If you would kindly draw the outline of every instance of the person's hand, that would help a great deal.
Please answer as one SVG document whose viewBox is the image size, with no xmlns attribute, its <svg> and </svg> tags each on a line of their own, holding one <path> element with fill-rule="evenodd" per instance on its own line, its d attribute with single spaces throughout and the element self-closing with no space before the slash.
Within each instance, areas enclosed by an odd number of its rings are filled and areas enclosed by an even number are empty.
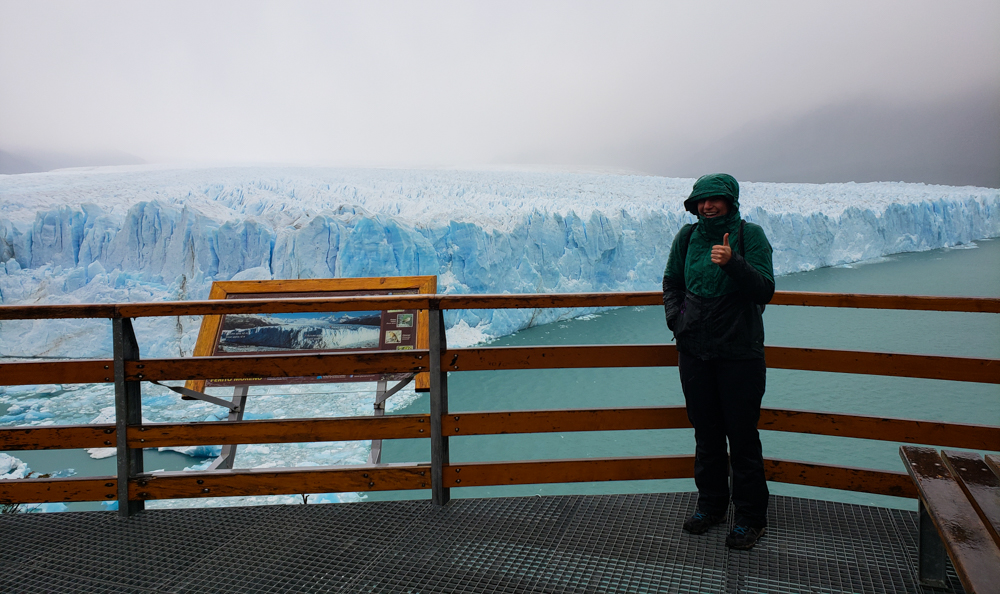
<svg viewBox="0 0 1000 594">
<path fill-rule="evenodd" d="M 732 250 L 729 244 L 729 235 L 727 232 L 724 236 L 722 245 L 716 245 L 712 247 L 711 256 L 711 261 L 716 264 L 722 266 L 728 263 L 732 256 Z"/>
</svg>

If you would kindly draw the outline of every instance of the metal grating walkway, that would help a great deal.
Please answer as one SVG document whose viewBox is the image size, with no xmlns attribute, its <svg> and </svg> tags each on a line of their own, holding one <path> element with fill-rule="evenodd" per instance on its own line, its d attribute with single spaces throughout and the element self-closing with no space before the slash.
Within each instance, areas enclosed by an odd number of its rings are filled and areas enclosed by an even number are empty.
<svg viewBox="0 0 1000 594">
<path fill-rule="evenodd" d="M 681 532 L 680 523 L 692 512 L 697 496 L 692 493 L 456 499 L 440 510 L 420 501 L 147 511 L 126 521 L 113 512 L 0 515 L 0 592 L 200 593 L 327 592 L 543 592 L 842 593 L 963 592 L 949 565 L 949 590 L 921 588 L 915 580 L 916 514 L 912 512 L 777 496 L 771 498 L 769 534 L 750 552 L 729 551 L 723 544 L 727 528 L 721 525 L 698 537 Z"/>
</svg>

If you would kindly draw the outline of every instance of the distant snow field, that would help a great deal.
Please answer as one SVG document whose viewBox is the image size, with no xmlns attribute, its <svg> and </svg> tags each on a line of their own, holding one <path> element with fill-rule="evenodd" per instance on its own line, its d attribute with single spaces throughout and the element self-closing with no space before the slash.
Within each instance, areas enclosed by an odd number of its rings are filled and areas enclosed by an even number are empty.
<svg viewBox="0 0 1000 594">
<path fill-rule="evenodd" d="M 4 304 L 127 302 L 207 298 L 212 281 L 412 275 L 437 275 L 439 292 L 454 294 L 658 290 L 673 235 L 692 218 L 681 206 L 694 180 L 641 176 L 547 172 L 283 168 L 175 168 L 139 166 L 0 176 L 0 301 Z M 776 273 L 783 274 L 874 259 L 895 253 L 935 249 L 1000 236 L 1000 190 L 901 183 L 829 184 L 741 183 L 741 212 L 746 220 L 762 225 L 773 247 Z M 106 320 L 25 321 L 0 323 L 0 357 L 110 357 L 112 343 Z M 19 425 L 96 421 L 113 402 L 108 386 L 34 386 L 0 388 L 0 405 L 9 404 L 0 424 Z M 467 345 L 586 312 L 559 310 L 448 311 L 449 344 Z M 142 357 L 191 355 L 200 317 L 138 320 Z M 217 407 L 189 403 L 151 386 L 144 411 L 153 420 L 218 417 Z M 323 445 L 278 457 L 293 465 L 364 460 L 368 452 L 349 443 L 330 449 Z M 337 404 L 336 414 L 371 414 L 371 395 L 352 387 Z M 263 453 L 249 448 L 241 465 L 271 464 Z M 13 459 L 0 461 L 3 474 L 23 472 Z M 308 413 L 304 410 L 269 412 L 274 418 Z M 393 398 L 399 407 L 416 396 L 405 392 Z"/>
</svg>

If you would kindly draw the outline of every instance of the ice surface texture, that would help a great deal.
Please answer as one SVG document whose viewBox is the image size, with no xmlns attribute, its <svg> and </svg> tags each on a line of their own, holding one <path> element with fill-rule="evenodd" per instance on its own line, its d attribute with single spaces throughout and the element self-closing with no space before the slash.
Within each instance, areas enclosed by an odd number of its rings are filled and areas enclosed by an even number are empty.
<svg viewBox="0 0 1000 594">
<path fill-rule="evenodd" d="M 212 280 L 317 278 L 398 275 L 438 275 L 441 293 L 505 293 L 658 290 L 672 237 L 691 217 L 681 207 L 693 180 L 638 176 L 543 172 L 282 168 L 184 168 L 130 167 L 0 176 L 0 297 L 4 304 L 135 301 L 206 298 Z M 798 184 L 742 183 L 742 216 L 762 226 L 773 245 L 775 270 L 780 274 L 870 259 L 894 253 L 933 249 L 1000 235 L 1000 190 L 897 183 Z M 0 356 L 109 356 L 111 339 L 103 323 L 68 320 L 56 322 L 7 322 L 0 331 Z M 449 311 L 445 321 L 468 342 L 583 313 L 557 310 Z M 190 355 L 199 319 L 144 320 L 143 357 Z"/>
</svg>

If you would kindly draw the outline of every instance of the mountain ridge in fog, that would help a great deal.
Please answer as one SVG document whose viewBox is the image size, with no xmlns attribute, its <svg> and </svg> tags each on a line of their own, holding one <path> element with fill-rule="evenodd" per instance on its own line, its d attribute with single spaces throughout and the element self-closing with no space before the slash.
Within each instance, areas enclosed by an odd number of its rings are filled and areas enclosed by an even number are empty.
<svg viewBox="0 0 1000 594">
<path fill-rule="evenodd" d="M 126 152 L 115 150 L 84 152 L 56 152 L 29 150 L 5 150 L 0 147 L 0 174 L 16 174 L 45 172 L 63 168 L 132 165 L 146 164 L 146 160 Z"/>
<path fill-rule="evenodd" d="M 940 102 L 892 105 L 867 98 L 825 106 L 798 117 L 780 118 L 746 127 L 690 155 L 678 157 L 665 164 L 649 164 L 644 168 L 662 175 L 692 177 L 711 171 L 727 171 L 739 179 L 750 181 L 830 183 L 845 182 L 903 181 L 958 186 L 1000 187 L 1000 94 L 995 90 L 980 90 Z"/>
</svg>

